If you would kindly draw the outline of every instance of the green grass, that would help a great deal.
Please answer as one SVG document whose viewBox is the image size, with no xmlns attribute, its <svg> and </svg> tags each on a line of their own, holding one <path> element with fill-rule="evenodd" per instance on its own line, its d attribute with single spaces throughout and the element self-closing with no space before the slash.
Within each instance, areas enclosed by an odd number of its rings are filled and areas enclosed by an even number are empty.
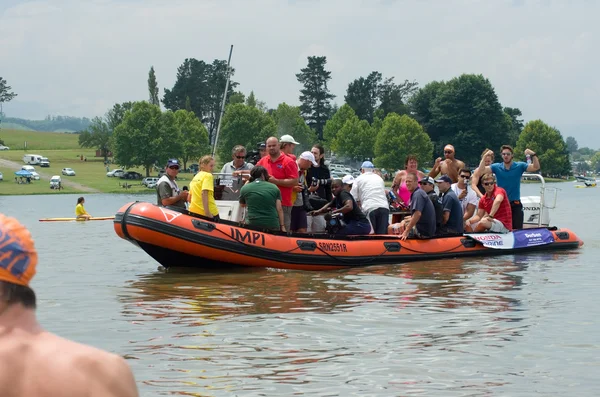
<svg viewBox="0 0 600 397">
<path fill-rule="evenodd" d="M 48 132 L 24 131 L 25 130 L 7 129 L 3 128 L 0 132 L 0 138 L 4 140 L 6 146 L 11 147 L 8 152 L 19 151 L 22 155 L 26 153 L 42 154 L 37 152 L 41 150 L 79 149 L 78 139 L 79 135 L 75 134 Z M 0 153 L 1 158 L 5 158 L 4 153 Z M 27 142 L 27 149 L 25 149 L 25 142 Z"/>
</svg>

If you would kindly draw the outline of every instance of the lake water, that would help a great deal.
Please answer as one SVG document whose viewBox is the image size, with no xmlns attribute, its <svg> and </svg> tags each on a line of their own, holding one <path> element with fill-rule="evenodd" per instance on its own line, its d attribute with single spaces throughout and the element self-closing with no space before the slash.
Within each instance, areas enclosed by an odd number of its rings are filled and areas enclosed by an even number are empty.
<svg viewBox="0 0 600 397">
<path fill-rule="evenodd" d="M 0 212 L 16 217 L 31 229 L 39 254 L 38 274 L 32 283 L 39 300 L 38 316 L 43 326 L 56 334 L 124 355 L 133 369 L 142 396 L 188 395 L 193 396 L 352 396 L 597 396 L 600 392 L 600 277 L 597 266 L 600 255 L 599 210 L 600 188 L 575 189 L 572 183 L 554 184 L 560 189 L 557 208 L 551 214 L 552 224 L 573 229 L 585 242 L 584 248 L 569 252 L 422 262 L 393 266 L 377 266 L 331 272 L 254 270 L 220 274 L 185 270 L 162 272 L 157 263 L 141 250 L 115 236 L 111 221 L 42 223 L 39 218 L 72 216 L 77 196 L 0 196 Z M 96 216 L 113 215 L 125 202 L 155 199 L 151 194 L 144 196 L 110 195 L 86 195 L 86 210 Z M 524 185 L 522 195 L 537 195 L 540 185 Z"/>
</svg>

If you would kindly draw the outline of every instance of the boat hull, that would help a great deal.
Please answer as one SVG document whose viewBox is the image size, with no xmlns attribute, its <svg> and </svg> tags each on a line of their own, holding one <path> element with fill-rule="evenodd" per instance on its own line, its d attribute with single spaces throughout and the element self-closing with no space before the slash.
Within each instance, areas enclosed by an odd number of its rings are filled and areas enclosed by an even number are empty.
<svg viewBox="0 0 600 397">
<path fill-rule="evenodd" d="M 379 264 L 400 264 L 407 261 L 440 259 L 455 257 L 502 255 L 522 252 L 574 249 L 583 244 L 574 233 L 565 229 L 556 229 L 544 233 L 552 235 L 552 243 L 524 248 L 488 248 L 471 236 L 455 236 L 426 239 L 409 239 L 403 242 L 396 236 L 357 236 L 339 237 L 323 234 L 274 234 L 242 227 L 238 223 L 223 221 L 219 223 L 177 211 L 142 202 L 126 204 L 115 216 L 114 228 L 117 235 L 137 245 L 162 265 L 166 267 L 183 266 L 220 269 L 233 266 L 265 267 L 285 269 L 312 270 L 327 270 Z M 534 233 L 536 229 L 528 229 L 527 233 Z"/>
</svg>

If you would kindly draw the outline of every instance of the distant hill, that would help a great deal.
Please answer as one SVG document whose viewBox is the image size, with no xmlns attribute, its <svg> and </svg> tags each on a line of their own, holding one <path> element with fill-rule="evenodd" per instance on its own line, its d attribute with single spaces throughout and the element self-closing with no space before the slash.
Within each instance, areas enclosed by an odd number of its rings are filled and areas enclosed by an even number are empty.
<svg viewBox="0 0 600 397">
<path fill-rule="evenodd" d="M 86 129 L 91 124 L 91 120 L 84 117 L 82 118 L 66 116 L 49 116 L 42 120 L 30 120 L 10 117 L 6 117 L 1 120 L 0 126 L 2 129 L 27 130 L 45 132 L 76 132 Z"/>
</svg>

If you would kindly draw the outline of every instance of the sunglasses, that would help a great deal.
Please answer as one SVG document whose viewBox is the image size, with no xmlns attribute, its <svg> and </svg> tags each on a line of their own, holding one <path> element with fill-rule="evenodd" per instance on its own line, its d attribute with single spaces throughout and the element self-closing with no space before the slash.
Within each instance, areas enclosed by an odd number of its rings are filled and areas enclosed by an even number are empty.
<svg viewBox="0 0 600 397">
<path fill-rule="evenodd" d="M 460 175 L 460 178 L 466 179 L 470 179 L 470 176 L 464 175 Z"/>
<path fill-rule="evenodd" d="M 509 156 L 513 154 L 509 152 L 504 152 L 506 153 L 501 153 L 502 156 Z"/>
<path fill-rule="evenodd" d="M 167 168 L 172 169 L 174 169 L 179 170 L 179 166 L 170 166 Z"/>
<path fill-rule="evenodd" d="M 494 185 L 494 182 L 487 182 L 482 184 L 485 186 L 489 186 Z"/>
<path fill-rule="evenodd" d="M 452 151 L 446 150 L 445 149 L 444 154 L 451 154 L 454 152 Z"/>
<path fill-rule="evenodd" d="M 235 157 L 238 159 L 243 159 L 246 157 L 244 156 L 240 156 L 236 155 Z"/>
</svg>

